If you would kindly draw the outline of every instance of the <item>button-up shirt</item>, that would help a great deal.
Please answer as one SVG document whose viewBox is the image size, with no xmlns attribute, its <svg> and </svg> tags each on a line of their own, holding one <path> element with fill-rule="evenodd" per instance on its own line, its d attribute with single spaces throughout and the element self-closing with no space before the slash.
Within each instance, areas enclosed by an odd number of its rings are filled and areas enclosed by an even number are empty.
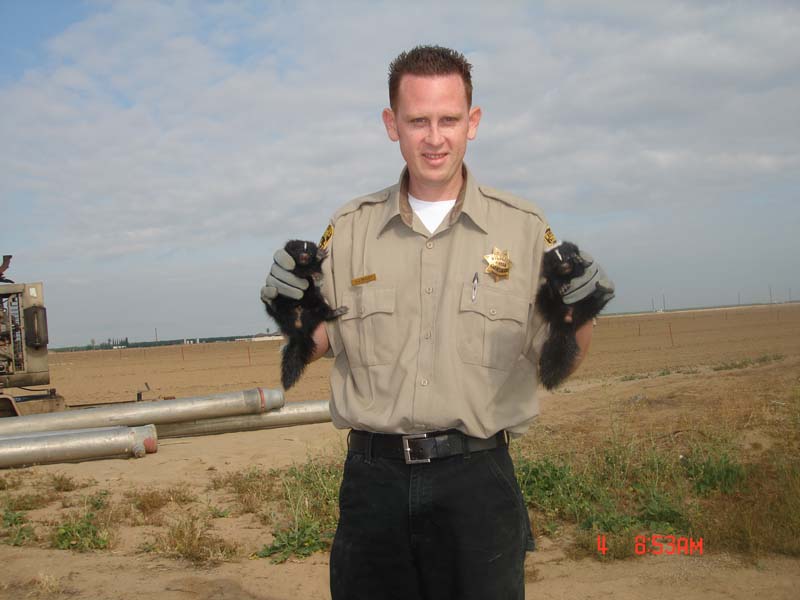
<svg viewBox="0 0 800 600">
<path fill-rule="evenodd" d="M 429 233 L 409 205 L 405 169 L 398 184 L 346 204 L 331 219 L 332 235 L 328 243 L 329 258 L 323 262 L 323 294 L 331 307 L 348 306 L 348 313 L 325 325 L 335 360 L 331 376 L 331 415 L 335 426 L 376 432 L 409 434 L 454 428 L 473 436 L 486 438 L 503 429 L 522 434 L 538 412 L 537 389 L 538 354 L 548 329 L 535 307 L 542 257 L 551 235 L 538 207 L 510 194 L 478 185 L 464 166 L 464 183 L 452 211 L 433 233 Z M 504 252 L 512 263 L 507 277 L 490 263 Z"/>
</svg>

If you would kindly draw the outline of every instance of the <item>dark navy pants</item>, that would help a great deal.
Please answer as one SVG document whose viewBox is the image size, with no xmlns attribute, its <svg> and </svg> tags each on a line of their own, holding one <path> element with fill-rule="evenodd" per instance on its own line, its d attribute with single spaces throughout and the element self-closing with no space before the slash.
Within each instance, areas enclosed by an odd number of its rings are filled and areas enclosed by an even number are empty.
<svg viewBox="0 0 800 600">
<path fill-rule="evenodd" d="M 340 493 L 340 518 L 330 557 L 330 586 L 333 600 L 524 600 L 524 555 L 533 545 L 529 520 L 507 448 L 502 448 L 434 460 L 430 463 L 411 465 L 399 460 L 348 453 Z"/>
</svg>

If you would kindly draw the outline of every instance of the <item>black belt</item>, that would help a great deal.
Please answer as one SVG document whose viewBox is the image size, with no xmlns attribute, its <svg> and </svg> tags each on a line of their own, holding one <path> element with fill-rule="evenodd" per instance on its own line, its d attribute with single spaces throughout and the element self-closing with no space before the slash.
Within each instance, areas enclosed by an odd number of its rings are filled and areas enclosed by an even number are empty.
<svg viewBox="0 0 800 600">
<path fill-rule="evenodd" d="M 456 430 L 406 435 L 372 433 L 352 429 L 348 437 L 348 446 L 351 451 L 366 455 L 401 460 L 405 460 L 406 464 L 428 463 L 433 459 L 494 449 L 508 444 L 505 432 L 501 431 L 492 437 L 485 439 L 468 436 Z"/>
</svg>

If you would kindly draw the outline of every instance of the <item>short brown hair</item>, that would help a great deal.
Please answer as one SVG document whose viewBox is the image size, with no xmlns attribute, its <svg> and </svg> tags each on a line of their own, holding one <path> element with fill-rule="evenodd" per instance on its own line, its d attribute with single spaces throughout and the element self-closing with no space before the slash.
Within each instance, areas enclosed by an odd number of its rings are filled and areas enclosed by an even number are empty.
<svg viewBox="0 0 800 600">
<path fill-rule="evenodd" d="M 408 51 L 404 51 L 393 60 L 389 68 L 389 95 L 390 105 L 395 111 L 400 82 L 403 75 L 431 76 L 456 74 L 462 77 L 464 84 L 468 106 L 472 105 L 472 89 L 471 72 L 472 66 L 461 53 L 451 49 L 435 45 L 419 45 Z"/>
</svg>

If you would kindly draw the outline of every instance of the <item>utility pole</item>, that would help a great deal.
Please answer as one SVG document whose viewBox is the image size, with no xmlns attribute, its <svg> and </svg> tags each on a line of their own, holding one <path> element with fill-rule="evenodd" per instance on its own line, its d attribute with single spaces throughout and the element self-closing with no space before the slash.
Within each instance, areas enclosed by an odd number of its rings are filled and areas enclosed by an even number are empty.
<svg viewBox="0 0 800 600">
<path fill-rule="evenodd" d="M 738 292 L 738 296 L 737 305 L 741 306 L 741 292 Z"/>
<path fill-rule="evenodd" d="M 773 298 L 772 289 L 771 285 L 768 286 L 769 292 L 769 303 L 772 304 L 773 304 Z"/>
<path fill-rule="evenodd" d="M 157 328 L 155 328 L 155 341 L 158 342 L 158 335 Z"/>
<path fill-rule="evenodd" d="M 665 294 L 662 293 L 662 307 L 664 312 L 666 311 Z"/>
<path fill-rule="evenodd" d="M 652 312 L 656 313 L 655 312 L 654 298 L 652 296 L 651 298 Z"/>
</svg>

